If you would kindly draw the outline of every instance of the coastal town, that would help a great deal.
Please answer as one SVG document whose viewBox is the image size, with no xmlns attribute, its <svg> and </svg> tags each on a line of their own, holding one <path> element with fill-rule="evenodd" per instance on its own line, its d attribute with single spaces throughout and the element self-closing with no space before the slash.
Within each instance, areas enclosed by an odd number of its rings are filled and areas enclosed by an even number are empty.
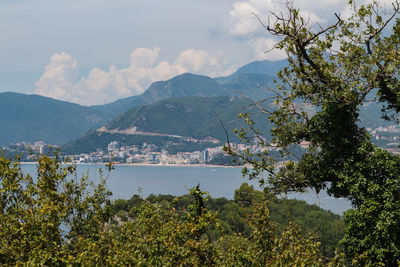
<svg viewBox="0 0 400 267">
<path fill-rule="evenodd" d="M 137 164 L 183 165 L 192 164 L 228 164 L 232 161 L 225 154 L 223 149 L 224 145 L 213 147 L 208 147 L 200 151 L 184 151 L 173 154 L 164 149 L 161 149 L 155 144 L 144 143 L 140 145 L 122 145 L 116 141 L 111 141 L 105 149 L 97 148 L 94 152 L 69 155 L 61 155 L 63 161 L 75 163 L 100 163 L 112 161 L 116 163 Z M 31 152 L 22 159 L 25 161 L 34 161 L 37 154 L 45 154 L 49 155 L 57 151 L 61 150 L 60 146 L 47 144 L 42 141 L 38 141 L 33 143 L 23 142 L 17 143 L 13 143 L 3 149 L 16 153 L 26 151 Z M 395 154 L 400 154 L 399 144 L 400 140 L 400 129 L 396 126 L 381 127 L 376 128 L 367 128 L 373 139 L 379 142 L 385 141 L 385 146 L 383 148 Z M 248 150 L 253 153 L 265 150 L 273 150 L 275 146 L 267 147 L 262 147 L 255 145 L 250 145 L 239 143 L 231 143 L 230 145 L 233 151 L 241 152 Z M 306 148 L 310 145 L 306 142 L 302 142 L 299 147 Z"/>
<path fill-rule="evenodd" d="M 160 151 L 156 145 L 144 143 L 140 146 L 137 145 L 125 146 L 120 145 L 117 141 L 113 141 L 108 144 L 106 152 L 100 149 L 90 153 L 84 153 L 77 155 L 65 155 L 64 157 L 69 159 L 77 163 L 87 163 L 106 162 L 111 161 L 119 163 L 130 163 L 153 164 L 161 164 L 165 165 L 174 164 L 206 164 L 218 155 L 223 153 L 223 146 L 220 146 L 212 148 L 207 148 L 203 151 L 183 152 L 179 152 L 175 154 L 171 154 L 167 151 L 163 149 Z"/>
<path fill-rule="evenodd" d="M 112 161 L 116 163 L 139 164 L 183 165 L 188 164 L 208 164 L 213 162 L 218 157 L 222 159 L 226 157 L 223 150 L 223 146 L 209 147 L 201 151 L 183 152 L 179 152 L 175 154 L 171 154 L 164 149 L 159 149 L 157 145 L 144 143 L 140 146 L 136 145 L 127 146 L 123 145 L 116 141 L 112 141 L 108 145 L 106 150 L 98 148 L 95 152 L 84 153 L 73 155 L 61 155 L 63 161 L 74 163 L 100 163 Z M 29 151 L 31 152 L 22 159 L 26 161 L 34 161 L 37 154 L 45 154 L 50 155 L 61 148 L 59 146 L 46 144 L 40 140 L 32 144 L 27 142 L 13 143 L 4 149 L 15 152 L 22 151 Z M 233 150 L 240 152 L 249 149 L 253 151 L 259 148 L 252 146 L 241 144 L 232 143 L 231 146 Z"/>
</svg>

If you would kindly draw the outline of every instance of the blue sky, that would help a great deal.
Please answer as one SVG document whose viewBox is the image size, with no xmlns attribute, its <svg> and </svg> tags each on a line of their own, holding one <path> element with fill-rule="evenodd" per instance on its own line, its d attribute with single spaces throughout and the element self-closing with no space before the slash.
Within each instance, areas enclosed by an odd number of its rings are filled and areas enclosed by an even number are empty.
<svg viewBox="0 0 400 267">
<path fill-rule="evenodd" d="M 282 1 L 272 0 L 141 0 L 11 0 L 1 0 L 0 8 L 0 92 L 9 91 L 28 93 L 35 93 L 85 105 L 101 104 L 110 102 L 120 98 L 142 93 L 154 81 L 167 79 L 184 72 L 191 72 L 208 75 L 213 77 L 227 75 L 240 66 L 255 60 L 276 60 L 286 57 L 280 50 L 264 54 L 276 41 L 264 31 L 251 13 L 259 14 L 261 18 L 266 19 L 269 11 L 280 11 Z M 328 23 L 334 12 L 345 12 L 345 0 L 322 0 L 317 2 L 309 0 L 299 0 L 295 3 L 313 22 Z"/>
</svg>

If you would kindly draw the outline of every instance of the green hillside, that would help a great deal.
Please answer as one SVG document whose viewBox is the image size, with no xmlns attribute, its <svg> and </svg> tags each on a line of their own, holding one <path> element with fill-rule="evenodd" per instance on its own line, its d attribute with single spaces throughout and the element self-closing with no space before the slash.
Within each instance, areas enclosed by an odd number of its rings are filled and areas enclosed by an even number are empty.
<svg viewBox="0 0 400 267">
<path fill-rule="evenodd" d="M 104 105 L 87 107 L 36 95 L 30 95 L 14 93 L 0 93 L 0 146 L 5 146 L 12 142 L 32 142 L 40 140 L 53 144 L 64 144 L 81 136 L 129 110 L 142 105 L 152 104 L 164 99 L 177 98 L 188 96 L 204 97 L 215 96 L 238 96 L 242 93 L 250 98 L 257 99 L 268 96 L 268 92 L 260 87 L 272 84 L 274 72 L 280 63 L 265 61 L 251 63 L 243 67 L 223 81 L 219 78 L 213 79 L 206 76 L 187 73 L 175 77 L 169 80 L 154 82 L 143 94 L 126 98 Z M 206 125 L 212 128 L 219 127 L 219 125 Z M 195 134 L 199 136 L 200 132 Z"/>
<path fill-rule="evenodd" d="M 175 77 L 169 80 L 154 82 L 142 95 L 125 98 L 106 105 L 87 107 L 36 95 L 31 95 L 12 93 L 0 93 L 0 146 L 5 146 L 12 142 L 19 142 L 23 141 L 32 142 L 40 140 L 53 144 L 63 144 L 80 137 L 85 140 L 84 134 L 101 126 L 115 118 L 107 127 L 112 129 L 137 126 L 143 131 L 150 131 L 202 138 L 209 135 L 224 141 L 225 137 L 215 113 L 227 124 L 233 123 L 236 127 L 235 121 L 238 113 L 243 111 L 237 101 L 227 103 L 222 100 L 203 101 L 184 99 L 152 105 L 162 100 L 186 97 L 212 97 L 219 96 L 236 97 L 242 94 L 252 99 L 259 99 L 270 97 L 272 93 L 265 88 L 273 86 L 274 75 L 287 61 L 255 61 L 244 66 L 230 76 L 213 79 L 209 77 L 187 73 Z M 369 102 L 364 106 L 360 107 L 360 123 L 371 128 L 392 124 L 380 118 L 381 108 L 379 104 Z M 97 135 L 93 143 L 101 142 Z M 75 142 L 74 151 L 87 149 L 77 148 Z M 174 108 L 165 108 L 170 104 Z M 82 147 L 89 147 L 83 143 Z M 146 122 L 140 118 L 146 118 Z"/>
<path fill-rule="evenodd" d="M 105 127 L 109 130 L 125 130 L 136 126 L 136 130 L 142 132 L 175 135 L 200 139 L 210 137 L 217 138 L 222 143 L 226 142 L 226 135 L 221 125 L 220 119 L 228 132 L 232 141 L 237 141 L 236 137 L 232 134 L 233 129 L 245 126 L 242 121 L 237 119 L 237 114 L 241 112 L 256 112 L 255 108 L 250 100 L 240 97 L 232 97 L 222 96 L 220 97 L 187 97 L 160 101 L 154 104 L 133 108 L 110 122 Z M 146 142 L 156 144 L 164 148 L 168 148 L 173 143 L 182 145 L 181 149 L 189 149 L 193 147 L 193 143 L 183 141 L 182 139 L 162 136 L 155 136 L 132 134 L 110 133 L 91 131 L 86 135 L 66 145 L 63 150 L 69 153 L 86 152 L 93 151 L 97 148 L 105 147 L 109 142 L 114 140 L 119 141 L 124 144 L 134 144 Z M 266 131 L 271 126 L 265 117 L 256 115 L 255 118 L 260 129 Z M 81 149 L 85 147 L 85 152 Z"/>
<path fill-rule="evenodd" d="M 110 130 L 124 130 L 136 126 L 138 131 L 162 133 L 200 138 L 204 138 L 209 136 L 225 141 L 225 134 L 219 120 L 223 122 L 229 131 L 234 128 L 242 127 L 242 122 L 237 119 L 237 113 L 244 112 L 256 111 L 250 100 L 240 97 L 232 97 L 222 96 L 220 97 L 188 97 L 164 100 L 151 105 L 138 107 L 130 110 L 107 124 L 106 128 Z"/>
<path fill-rule="evenodd" d="M 96 106 L 92 108 L 106 112 L 114 116 L 116 116 L 134 107 L 142 105 L 151 104 L 164 99 L 184 97 L 187 96 L 197 96 L 201 97 L 208 96 L 213 96 L 230 95 L 230 92 L 224 88 L 217 82 L 211 78 L 206 76 L 188 73 L 180 75 L 166 81 L 159 81 L 152 83 L 150 87 L 141 95 L 124 98 L 108 104 Z"/>
<path fill-rule="evenodd" d="M 272 95 L 272 91 L 267 89 L 274 86 L 274 76 L 263 74 L 247 73 L 249 74 L 239 74 L 232 76 L 229 80 L 221 81 L 220 80 L 220 84 L 229 91 L 231 95 L 237 96 L 239 95 L 243 95 L 251 99 L 257 100 L 269 97 Z"/>
<path fill-rule="evenodd" d="M 8 92 L 4 93 L 0 93 L 0 145 L 6 145 L 12 142 L 19 142 L 23 141 L 32 142 L 40 140 L 52 144 L 63 144 L 82 135 L 90 129 L 105 123 L 109 117 L 102 112 L 80 105 L 57 100 L 37 95 L 30 95 Z"/>
<path fill-rule="evenodd" d="M 177 98 L 188 96 L 206 97 L 207 96 L 240 96 L 242 93 L 252 99 L 259 99 L 267 96 L 271 93 L 264 89 L 267 86 L 272 86 L 275 73 L 277 68 L 282 65 L 280 61 L 276 63 L 267 61 L 253 63 L 259 68 L 254 69 L 251 65 L 227 77 L 222 77 L 213 79 L 207 76 L 199 75 L 188 73 L 183 74 L 166 81 L 159 81 L 152 83 L 150 87 L 142 94 L 121 99 L 105 105 L 92 106 L 92 108 L 105 112 L 114 117 L 125 112 L 130 109 L 137 106 L 151 104 L 164 99 Z M 255 73 L 247 72 L 246 71 L 255 71 Z"/>
<path fill-rule="evenodd" d="M 220 140 L 220 145 L 226 142 L 226 135 L 221 125 L 222 121 L 232 142 L 238 142 L 237 138 L 233 133 L 233 129 L 245 126 L 243 122 L 236 117 L 240 113 L 249 112 L 254 113 L 253 117 L 256 123 L 256 127 L 266 134 L 269 134 L 270 123 L 265 115 L 260 114 L 249 99 L 241 97 L 216 96 L 218 97 L 188 97 L 167 99 L 148 105 L 144 105 L 133 108 L 106 124 L 105 128 L 110 132 L 100 132 L 92 130 L 80 138 L 70 142 L 63 147 L 64 153 L 85 153 L 94 151 L 98 148 L 106 149 L 109 142 L 117 141 L 124 145 L 140 145 L 145 142 L 158 145 L 160 149 L 165 149 L 171 152 L 201 150 L 208 146 L 216 146 L 212 143 L 199 143 L 187 142 L 182 138 L 170 136 L 162 136 L 157 134 L 164 134 L 201 139 L 212 137 Z M 371 117 L 374 124 L 384 125 L 384 121 L 376 116 L 378 110 L 376 104 L 361 108 L 361 123 L 365 125 L 371 125 Z M 246 75 L 243 79 L 238 78 L 230 84 L 231 86 L 251 80 L 252 75 Z M 133 126 L 139 134 L 125 134 L 120 131 L 132 129 Z M 110 133 L 112 130 L 118 133 Z"/>
</svg>

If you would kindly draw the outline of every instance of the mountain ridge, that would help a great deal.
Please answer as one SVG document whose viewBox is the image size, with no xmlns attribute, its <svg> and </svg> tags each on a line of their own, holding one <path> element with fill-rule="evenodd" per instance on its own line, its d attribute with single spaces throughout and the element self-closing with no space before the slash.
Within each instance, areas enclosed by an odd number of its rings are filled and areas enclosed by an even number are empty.
<svg viewBox="0 0 400 267">
<path fill-rule="evenodd" d="M 10 92 L 0 93 L 0 141 L 0 146 L 7 145 L 12 142 L 34 142 L 40 140 L 47 143 L 60 145 L 80 137 L 88 131 L 104 124 L 112 119 L 134 107 L 153 103 L 165 99 L 191 96 L 206 97 L 204 96 L 240 95 L 241 92 L 248 96 L 257 98 L 264 93 L 257 89 L 260 83 L 271 81 L 273 76 L 258 74 L 260 75 L 242 73 L 231 77 L 222 85 L 218 79 L 213 79 L 207 76 L 188 73 L 184 73 L 165 81 L 154 82 L 142 95 L 127 97 L 105 105 L 91 106 L 85 106 L 34 94 L 25 94 Z"/>
<path fill-rule="evenodd" d="M 32 142 L 40 140 L 53 144 L 60 145 L 72 139 L 77 138 L 88 130 L 102 124 L 106 121 L 107 115 L 100 111 L 95 111 L 88 107 L 51 98 L 33 94 L 25 94 L 10 92 L 0 93 L 0 145 L 4 145 L 13 142 Z"/>
<path fill-rule="evenodd" d="M 115 116 L 124 112 L 133 107 L 145 104 L 151 104 L 164 99 L 188 96 L 212 96 L 227 95 L 231 96 L 238 95 L 242 92 L 248 97 L 257 99 L 262 98 L 264 94 L 261 89 L 263 85 L 272 85 L 273 81 L 276 77 L 276 73 L 282 68 L 287 65 L 287 60 L 274 61 L 265 60 L 261 61 L 255 61 L 241 67 L 235 72 L 228 76 L 224 77 L 211 78 L 207 76 L 190 73 L 181 74 L 167 80 L 153 82 L 142 94 L 128 97 L 103 105 L 95 105 L 90 107 L 103 111 L 110 110 L 110 115 Z M 251 76 L 254 81 L 247 81 L 244 88 L 238 88 L 234 84 L 234 80 L 245 80 L 242 78 Z M 181 88 L 173 93 L 169 89 L 175 86 L 181 87 L 182 84 L 188 86 L 183 90 Z M 180 89 L 180 95 L 176 94 Z M 235 91 L 230 90 L 234 87 Z"/>
<path fill-rule="evenodd" d="M 147 90 L 140 95 L 124 98 L 108 104 L 103 105 L 91 106 L 92 108 L 103 111 L 112 110 L 111 114 L 115 116 L 128 110 L 133 107 L 147 104 L 151 104 L 164 99 L 188 96 L 210 96 L 225 95 L 230 93 L 217 82 L 208 76 L 189 73 L 185 73 L 166 80 L 153 82 Z"/>
<path fill-rule="evenodd" d="M 184 97 L 212 97 L 225 96 L 229 97 L 241 95 L 256 100 L 272 96 L 272 92 L 265 89 L 274 85 L 274 72 L 284 64 L 288 64 L 286 60 L 276 62 L 264 61 L 252 62 L 240 68 L 234 73 L 228 77 L 211 78 L 207 76 L 188 73 L 178 75 L 168 80 L 155 82 L 141 95 L 121 99 L 105 105 L 89 107 L 38 95 L 9 92 L 0 93 L 0 145 L 6 145 L 12 142 L 19 142 L 23 141 L 30 142 L 41 140 L 47 143 L 60 145 L 69 143 L 82 137 L 87 133 L 95 130 L 132 109 L 142 106 L 151 105 L 167 99 L 176 99 Z M 389 124 L 379 118 L 379 107 L 376 103 L 365 107 L 360 107 L 360 117 L 364 126 L 373 128 Z M 170 110 L 164 110 L 166 115 Z M 186 136 L 192 136 L 189 132 Z"/>
<path fill-rule="evenodd" d="M 238 128 L 245 127 L 244 121 L 237 119 L 237 114 L 241 112 L 255 112 L 256 110 L 249 99 L 242 97 L 216 96 L 211 97 L 189 97 L 166 99 L 149 105 L 145 105 L 133 108 L 109 122 L 104 126 L 99 129 L 93 130 L 77 140 L 70 142 L 62 148 L 69 153 L 86 153 L 94 151 L 98 148 L 106 149 L 107 142 L 114 140 L 126 145 L 155 142 L 158 146 L 166 147 L 168 142 L 180 143 L 183 139 L 188 137 L 200 140 L 207 140 L 218 139 L 222 145 L 226 141 L 226 132 L 220 123 L 223 123 L 232 140 L 237 141 L 237 137 L 231 134 L 234 128 Z M 255 120 L 258 124 L 262 131 L 270 128 L 268 119 L 263 116 L 255 116 Z"/>
</svg>

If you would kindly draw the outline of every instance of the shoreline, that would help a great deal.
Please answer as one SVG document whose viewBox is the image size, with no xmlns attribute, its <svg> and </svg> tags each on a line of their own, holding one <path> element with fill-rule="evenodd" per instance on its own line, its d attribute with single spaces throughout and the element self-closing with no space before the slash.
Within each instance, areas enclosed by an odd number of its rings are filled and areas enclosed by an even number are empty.
<svg viewBox="0 0 400 267">
<path fill-rule="evenodd" d="M 223 168 L 236 168 L 241 166 L 222 165 L 202 164 L 159 164 L 141 163 L 119 163 L 114 165 L 119 166 L 148 166 L 167 167 L 196 167 Z"/>
<path fill-rule="evenodd" d="M 115 163 L 112 165 L 117 166 L 128 166 L 149 167 L 197 167 L 218 168 L 238 168 L 242 166 L 221 165 L 201 164 L 161 164 L 141 163 Z M 72 165 L 74 164 L 78 166 L 93 165 L 100 166 L 104 166 L 109 163 L 105 162 L 101 162 L 103 163 L 62 163 L 62 165 Z M 20 162 L 21 165 L 35 165 L 38 163 L 36 162 Z"/>
</svg>

